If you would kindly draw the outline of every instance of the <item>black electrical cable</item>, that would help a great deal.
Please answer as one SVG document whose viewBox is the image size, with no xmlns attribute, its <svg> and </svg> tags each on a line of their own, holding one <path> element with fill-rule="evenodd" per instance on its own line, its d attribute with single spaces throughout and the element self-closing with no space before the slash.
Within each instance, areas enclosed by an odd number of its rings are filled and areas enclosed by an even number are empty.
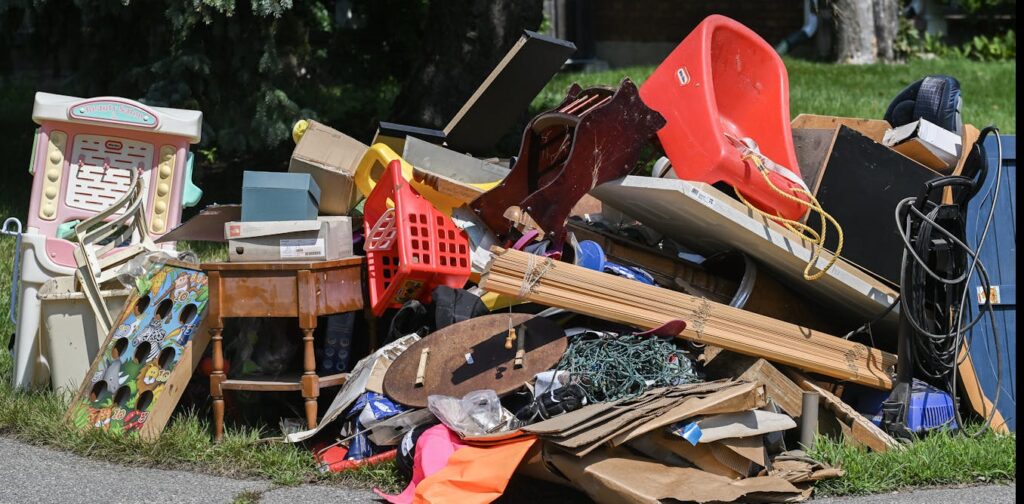
<svg viewBox="0 0 1024 504">
<path fill-rule="evenodd" d="M 982 131 L 978 144 L 990 133 L 996 133 L 998 151 L 994 194 L 984 230 L 974 250 L 937 222 L 939 206 L 931 202 L 918 202 L 916 198 L 907 198 L 896 206 L 895 218 L 904 246 L 901 274 L 901 294 L 893 304 L 875 320 L 864 325 L 870 330 L 870 325 L 885 316 L 899 302 L 901 311 L 916 333 L 911 349 L 918 371 L 927 378 L 945 382 L 954 401 L 957 424 L 963 426 L 959 412 L 956 379 L 959 352 L 968 333 L 986 314 L 992 326 L 997 358 L 997 404 L 1002 376 L 1002 352 L 999 341 L 999 333 L 990 300 L 986 294 L 982 312 L 964 327 L 963 316 L 970 291 L 969 287 L 974 271 L 978 272 L 983 292 L 990 292 L 990 284 L 987 272 L 978 255 L 992 223 L 1002 177 L 1002 147 L 997 128 L 990 126 Z M 927 255 L 936 233 L 946 238 L 971 260 L 971 266 L 965 271 L 953 272 L 954 278 L 946 278 L 932 271 L 922 257 Z M 945 305 L 926 306 L 928 278 L 933 279 L 959 295 L 959 302 L 955 307 L 951 299 L 944 299 Z M 994 403 L 985 423 L 977 435 L 989 427 L 996 410 Z M 940 316 L 935 317 L 931 324 L 923 320 L 929 311 Z M 911 237 L 915 217 L 919 222 L 916 234 Z M 941 332 L 934 333 L 923 326 L 935 325 Z M 928 211 L 923 213 L 912 203 L 921 203 Z M 943 323 L 946 314 L 955 324 Z M 908 252 L 914 262 L 908 261 Z M 983 179 L 974 182 L 980 185 Z"/>
</svg>

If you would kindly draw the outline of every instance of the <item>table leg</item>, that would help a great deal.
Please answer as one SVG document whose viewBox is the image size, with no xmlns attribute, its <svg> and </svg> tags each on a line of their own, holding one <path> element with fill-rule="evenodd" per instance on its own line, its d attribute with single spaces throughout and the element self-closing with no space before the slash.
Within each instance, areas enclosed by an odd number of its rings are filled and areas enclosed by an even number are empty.
<svg viewBox="0 0 1024 504">
<path fill-rule="evenodd" d="M 302 386 L 303 396 L 305 400 L 305 410 L 309 429 L 316 428 L 317 422 L 317 400 L 319 393 L 319 378 L 316 372 L 316 366 L 314 348 L 314 340 L 313 333 L 315 328 L 303 328 L 304 364 L 304 372 L 302 378 Z"/>
<path fill-rule="evenodd" d="M 210 391 L 212 399 L 212 403 L 214 427 L 214 441 L 219 442 L 223 436 L 224 404 L 223 391 L 221 385 L 225 379 L 223 354 L 222 335 L 222 328 L 210 328 L 212 348 L 212 371 L 210 377 Z"/>
</svg>

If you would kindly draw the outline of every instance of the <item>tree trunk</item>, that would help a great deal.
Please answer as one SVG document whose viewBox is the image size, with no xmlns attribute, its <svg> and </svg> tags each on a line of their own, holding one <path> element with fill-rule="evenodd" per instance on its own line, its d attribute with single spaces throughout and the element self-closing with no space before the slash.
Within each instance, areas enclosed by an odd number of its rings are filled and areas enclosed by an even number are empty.
<svg viewBox="0 0 1024 504">
<path fill-rule="evenodd" d="M 836 0 L 832 2 L 837 35 L 837 53 L 839 63 L 860 64 L 876 63 L 877 46 L 876 44 L 873 2 L 867 0 Z"/>
<path fill-rule="evenodd" d="M 886 62 L 891 62 L 895 60 L 894 46 L 894 42 L 897 35 L 899 23 L 899 4 L 898 0 L 872 0 L 876 42 L 877 40 L 877 54 L 879 59 Z"/>
<path fill-rule="evenodd" d="M 413 126 L 441 128 L 449 121 L 521 35 L 523 29 L 537 30 L 541 24 L 543 0 L 492 0 L 485 2 L 470 0 L 432 0 L 429 5 L 421 56 L 397 96 L 389 120 Z"/>
</svg>

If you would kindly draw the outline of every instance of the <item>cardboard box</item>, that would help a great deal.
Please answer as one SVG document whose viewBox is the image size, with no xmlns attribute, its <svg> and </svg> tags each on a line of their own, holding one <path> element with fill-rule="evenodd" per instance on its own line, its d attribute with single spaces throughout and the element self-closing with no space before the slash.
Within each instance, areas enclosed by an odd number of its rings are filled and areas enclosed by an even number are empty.
<svg viewBox="0 0 1024 504">
<path fill-rule="evenodd" d="M 245 171 L 243 175 L 241 203 L 241 222 L 270 221 L 313 220 L 317 218 L 321 190 L 310 174 L 297 173 Z"/>
<path fill-rule="evenodd" d="M 893 128 L 887 131 L 883 138 L 883 144 L 926 166 L 942 173 L 948 173 L 957 165 L 962 149 L 962 141 L 960 135 L 940 127 L 922 118 L 915 122 Z"/>
<path fill-rule="evenodd" d="M 229 262 L 292 261 L 311 261 L 339 259 L 353 255 L 352 231 L 352 218 L 343 216 L 322 216 L 315 220 L 248 222 L 229 222 L 224 225 L 224 235 L 228 242 Z"/>
<path fill-rule="evenodd" d="M 367 149 L 366 145 L 336 130 L 315 121 L 309 121 L 309 125 L 293 152 L 289 166 L 289 172 L 310 174 L 321 189 L 320 212 L 326 215 L 346 215 L 358 202 L 361 196 L 353 180 L 357 165 Z"/>
</svg>

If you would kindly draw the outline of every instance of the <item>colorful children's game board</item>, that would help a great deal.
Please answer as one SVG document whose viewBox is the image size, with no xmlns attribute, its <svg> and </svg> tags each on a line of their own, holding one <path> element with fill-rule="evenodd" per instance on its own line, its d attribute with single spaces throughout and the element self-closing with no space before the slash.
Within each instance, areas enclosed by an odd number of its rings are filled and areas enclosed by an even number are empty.
<svg viewBox="0 0 1024 504">
<path fill-rule="evenodd" d="M 122 433 L 137 433 L 145 439 L 155 439 L 163 429 L 209 340 L 203 322 L 208 299 L 207 276 L 192 265 L 170 260 L 146 278 L 140 278 L 140 287 L 129 298 L 114 327 L 102 346 L 67 413 L 66 420 L 76 427 Z"/>
</svg>

